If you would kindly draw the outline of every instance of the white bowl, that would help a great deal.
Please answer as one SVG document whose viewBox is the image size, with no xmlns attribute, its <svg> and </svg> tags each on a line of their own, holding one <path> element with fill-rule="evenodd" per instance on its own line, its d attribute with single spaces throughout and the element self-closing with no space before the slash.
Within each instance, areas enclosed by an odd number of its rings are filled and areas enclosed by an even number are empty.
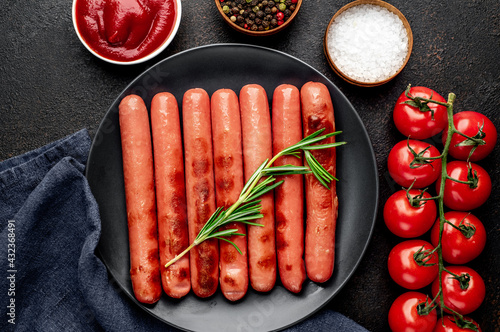
<svg viewBox="0 0 500 332">
<path fill-rule="evenodd" d="M 172 30 L 165 41 L 156 49 L 152 52 L 143 56 L 141 58 L 129 61 L 119 61 L 110 59 L 103 56 L 98 53 L 88 45 L 81 35 L 78 29 L 76 21 L 76 1 L 78 0 L 73 0 L 72 9 L 72 19 L 74 28 L 78 37 L 84 46 L 94 55 L 100 59 L 110 63 L 121 65 L 129 65 L 138 64 L 149 60 L 153 58 L 163 51 L 171 42 L 175 36 L 178 30 L 181 21 L 182 11 L 181 0 L 174 0 L 176 7 L 176 15 L 174 25 Z"/>
</svg>

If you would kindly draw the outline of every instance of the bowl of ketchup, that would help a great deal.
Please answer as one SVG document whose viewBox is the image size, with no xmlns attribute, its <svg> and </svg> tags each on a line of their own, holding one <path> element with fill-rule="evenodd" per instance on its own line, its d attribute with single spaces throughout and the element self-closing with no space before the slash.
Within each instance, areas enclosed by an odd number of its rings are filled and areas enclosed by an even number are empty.
<svg viewBox="0 0 500 332">
<path fill-rule="evenodd" d="M 172 41 L 179 27 L 181 18 L 181 0 L 73 0 L 72 15 L 74 28 L 79 38 L 83 44 L 92 54 L 105 61 L 116 64 L 128 65 L 140 63 L 151 59 L 163 51 Z"/>
</svg>

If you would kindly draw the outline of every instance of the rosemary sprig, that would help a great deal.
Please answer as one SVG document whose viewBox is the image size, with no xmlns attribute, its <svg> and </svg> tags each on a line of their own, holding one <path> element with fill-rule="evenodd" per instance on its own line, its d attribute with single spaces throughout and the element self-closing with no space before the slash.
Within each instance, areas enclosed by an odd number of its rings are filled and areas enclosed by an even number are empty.
<svg viewBox="0 0 500 332">
<path fill-rule="evenodd" d="M 346 142 L 340 142 L 325 144 L 314 144 L 341 133 L 341 131 L 337 131 L 329 134 L 321 135 L 324 129 L 321 129 L 275 155 L 271 160 L 265 160 L 252 175 L 244 186 L 238 200 L 225 211 L 222 207 L 218 207 L 202 228 L 193 242 L 181 253 L 168 262 L 165 267 L 170 266 L 182 257 L 194 247 L 207 239 L 214 238 L 222 240 L 231 244 L 241 253 L 240 249 L 231 241 L 227 237 L 234 235 L 239 235 L 244 236 L 244 234 L 237 233 L 237 229 L 230 229 L 220 230 L 220 227 L 233 222 L 239 222 L 255 226 L 264 226 L 251 221 L 264 217 L 260 212 L 261 208 L 259 197 L 274 189 L 283 183 L 283 181 L 276 182 L 275 176 L 279 175 L 302 174 L 313 174 L 321 184 L 328 188 L 328 184 L 337 179 L 327 172 L 327 170 L 315 159 L 310 150 L 324 149 L 331 148 L 346 144 Z M 304 154 L 307 166 L 283 165 L 285 166 L 272 166 L 277 159 L 283 156 L 290 155 L 300 158 L 302 150 Z"/>
</svg>

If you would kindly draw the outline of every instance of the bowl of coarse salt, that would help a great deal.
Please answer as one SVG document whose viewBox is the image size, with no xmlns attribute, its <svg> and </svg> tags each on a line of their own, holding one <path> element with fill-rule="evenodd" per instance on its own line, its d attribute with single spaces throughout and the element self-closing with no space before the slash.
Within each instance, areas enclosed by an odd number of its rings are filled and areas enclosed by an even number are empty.
<svg viewBox="0 0 500 332">
<path fill-rule="evenodd" d="M 324 51 L 330 65 L 337 74 L 346 81 L 355 85 L 367 87 L 382 85 L 397 76 L 408 62 L 412 50 L 413 36 L 409 23 L 402 13 L 395 7 L 381 0 L 357 0 L 342 7 L 331 19 L 325 32 L 324 41 Z"/>
</svg>

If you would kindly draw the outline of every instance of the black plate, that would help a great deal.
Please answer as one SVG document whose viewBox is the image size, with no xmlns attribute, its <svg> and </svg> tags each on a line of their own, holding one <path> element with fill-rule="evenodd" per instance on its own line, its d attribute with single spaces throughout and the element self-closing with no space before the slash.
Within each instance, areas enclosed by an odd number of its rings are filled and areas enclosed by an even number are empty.
<svg viewBox="0 0 500 332">
<path fill-rule="evenodd" d="M 218 44 L 191 49 L 175 55 L 160 62 L 139 76 L 119 95 L 106 114 L 95 137 L 90 154 L 86 173 L 90 186 L 99 206 L 102 222 L 102 232 L 98 250 L 109 271 L 121 287 L 139 306 L 159 319 L 181 329 L 201 331 L 252 331 L 277 330 L 290 326 L 311 315 L 333 298 L 346 283 L 358 265 L 365 251 L 371 236 L 376 217 L 378 197 L 378 177 L 374 153 L 364 125 L 353 107 L 337 87 L 316 70 L 300 60 L 280 52 L 260 47 L 236 44 Z M 192 292 L 182 300 L 175 300 L 163 295 L 158 303 L 152 306 L 140 304 L 134 299 L 129 273 L 129 252 L 118 114 L 118 105 L 123 97 L 132 93 L 140 95 L 149 107 L 152 98 L 157 92 L 168 91 L 175 95 L 181 107 L 183 93 L 190 88 L 204 88 L 210 95 L 219 88 L 229 88 L 238 93 L 245 84 L 252 83 L 261 84 L 266 90 L 271 103 L 274 88 L 283 83 L 293 84 L 299 88 L 308 81 L 318 81 L 327 85 L 332 96 L 337 130 L 344 130 L 339 139 L 349 143 L 338 149 L 338 176 L 339 216 L 337 225 L 336 254 L 334 273 L 331 279 L 322 285 L 307 280 L 301 293 L 297 295 L 290 293 L 279 282 L 271 292 L 263 294 L 250 289 L 243 299 L 235 303 L 228 302 L 219 291 L 209 299 L 199 299 Z"/>
</svg>

